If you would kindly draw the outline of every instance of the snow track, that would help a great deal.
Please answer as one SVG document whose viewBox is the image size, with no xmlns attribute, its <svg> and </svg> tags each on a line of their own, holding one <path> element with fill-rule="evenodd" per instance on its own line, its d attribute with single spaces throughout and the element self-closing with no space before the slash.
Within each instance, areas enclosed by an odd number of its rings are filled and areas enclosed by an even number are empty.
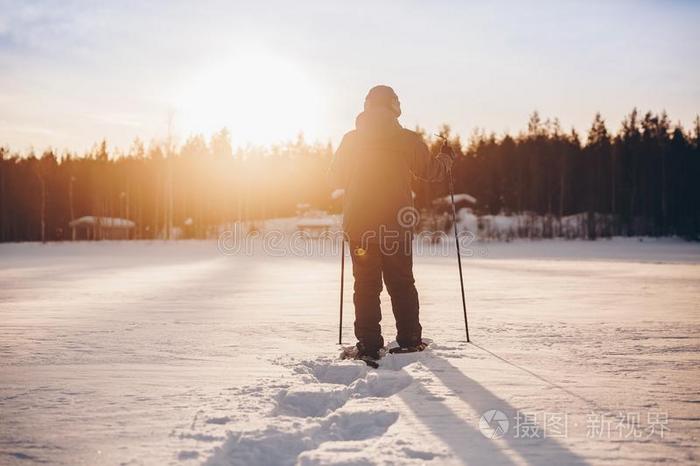
<svg viewBox="0 0 700 466">
<path fill-rule="evenodd" d="M 205 462 L 209 465 L 305 465 L 338 463 L 371 464 L 374 456 L 370 451 L 378 437 L 382 437 L 399 418 L 399 413 L 382 399 L 396 395 L 416 381 L 403 367 L 410 364 L 421 364 L 416 360 L 425 355 L 386 355 L 379 370 L 370 369 L 361 361 L 335 361 L 324 358 L 288 365 L 296 374 L 296 381 L 288 388 L 281 389 L 271 395 L 277 404 L 268 417 L 268 425 L 258 430 L 245 432 L 229 432 L 226 442 Z M 405 448 L 403 457 L 425 459 L 436 455 Z"/>
</svg>

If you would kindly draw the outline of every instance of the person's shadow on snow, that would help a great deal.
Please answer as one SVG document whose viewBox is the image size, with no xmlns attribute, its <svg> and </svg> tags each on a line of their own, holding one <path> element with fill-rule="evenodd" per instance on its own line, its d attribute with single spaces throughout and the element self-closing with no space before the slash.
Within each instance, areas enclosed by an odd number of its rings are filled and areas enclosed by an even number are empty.
<svg viewBox="0 0 700 466">
<path fill-rule="evenodd" d="M 507 415 L 510 425 L 509 430 L 498 440 L 489 439 L 479 430 L 474 428 L 442 402 L 424 403 L 426 389 L 418 379 L 412 389 L 404 390 L 398 394 L 413 413 L 435 436 L 441 440 L 464 462 L 471 465 L 512 465 L 516 463 L 504 452 L 504 447 L 513 451 L 528 464 L 534 466 L 567 465 L 588 465 L 588 462 L 555 439 L 542 435 L 542 426 L 539 426 L 540 438 L 517 438 L 513 431 L 513 420 L 517 409 L 466 375 L 446 359 L 431 353 L 430 357 L 416 358 L 433 373 L 435 377 L 474 411 L 480 415 L 491 410 L 498 410 Z"/>
</svg>

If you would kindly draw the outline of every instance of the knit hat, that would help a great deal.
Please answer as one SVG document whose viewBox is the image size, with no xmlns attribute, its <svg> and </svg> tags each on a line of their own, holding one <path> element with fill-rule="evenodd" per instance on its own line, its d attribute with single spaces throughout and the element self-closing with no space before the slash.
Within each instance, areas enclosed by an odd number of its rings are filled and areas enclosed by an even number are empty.
<svg viewBox="0 0 700 466">
<path fill-rule="evenodd" d="M 401 114 L 400 102 L 397 95 L 391 87 L 384 85 L 379 85 L 371 88 L 365 99 L 364 106 L 365 110 L 376 107 L 383 107 L 392 111 L 397 119 Z"/>
</svg>

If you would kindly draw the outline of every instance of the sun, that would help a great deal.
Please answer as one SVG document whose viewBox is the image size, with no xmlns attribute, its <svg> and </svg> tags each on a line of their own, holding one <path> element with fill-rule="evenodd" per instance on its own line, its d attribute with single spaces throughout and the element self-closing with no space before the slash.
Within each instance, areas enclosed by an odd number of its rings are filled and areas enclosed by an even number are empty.
<svg viewBox="0 0 700 466">
<path fill-rule="evenodd" d="M 299 132 L 313 136 L 317 134 L 320 101 L 319 88 L 301 66 L 291 61 L 269 53 L 256 51 L 227 57 L 203 67 L 193 73 L 178 90 L 176 110 L 176 119 L 181 130 L 188 134 L 209 134 L 226 126 L 230 131 L 234 145 L 255 144 L 271 144 L 295 138 Z"/>
</svg>

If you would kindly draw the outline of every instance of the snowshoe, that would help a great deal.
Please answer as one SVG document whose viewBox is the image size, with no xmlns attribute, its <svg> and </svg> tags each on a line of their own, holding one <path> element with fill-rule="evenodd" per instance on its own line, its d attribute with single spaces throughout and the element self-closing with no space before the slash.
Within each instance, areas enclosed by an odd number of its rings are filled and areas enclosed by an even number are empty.
<svg viewBox="0 0 700 466">
<path fill-rule="evenodd" d="M 340 355 L 340 359 L 347 359 L 360 360 L 364 362 L 369 366 L 375 369 L 379 367 L 378 361 L 386 354 L 386 349 L 382 348 L 373 353 L 364 351 L 356 346 L 350 346 L 348 347 L 344 347 Z"/>
<path fill-rule="evenodd" d="M 379 367 L 378 359 L 375 359 L 368 356 L 361 356 L 356 359 L 363 361 L 366 365 L 375 369 Z"/>
<path fill-rule="evenodd" d="M 420 352 L 426 349 L 428 345 L 425 341 L 422 341 L 416 345 L 404 347 L 398 347 L 390 348 L 389 351 L 390 354 L 403 354 L 407 353 Z"/>
</svg>

